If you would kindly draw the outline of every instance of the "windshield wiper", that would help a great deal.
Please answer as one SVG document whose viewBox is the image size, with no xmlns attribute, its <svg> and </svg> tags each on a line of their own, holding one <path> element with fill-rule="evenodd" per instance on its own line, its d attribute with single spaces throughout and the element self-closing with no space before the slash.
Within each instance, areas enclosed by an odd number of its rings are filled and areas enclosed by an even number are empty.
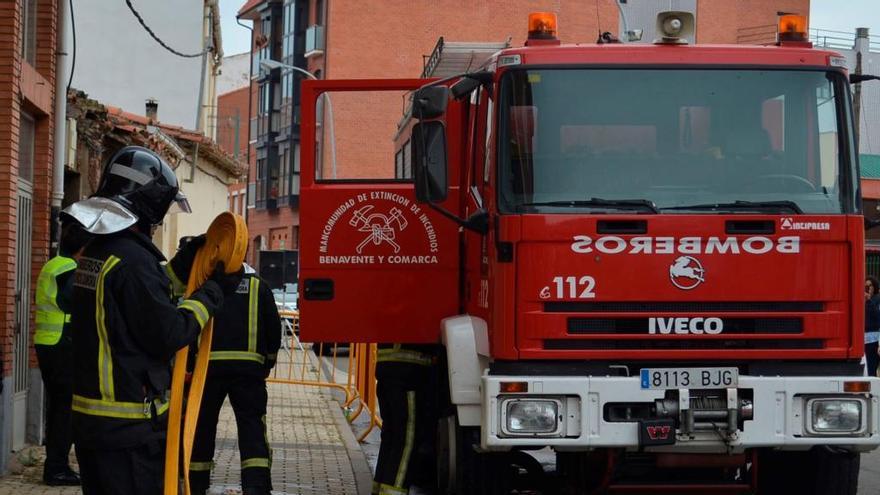
<svg viewBox="0 0 880 495">
<path fill-rule="evenodd" d="M 653 201 L 642 199 L 622 199 L 618 200 L 593 197 L 585 200 L 577 200 L 555 201 L 527 203 L 522 204 L 521 206 L 537 206 L 560 207 L 570 207 L 574 208 L 583 207 L 603 207 L 619 209 L 640 209 L 648 211 L 652 213 L 660 213 Z"/>
<path fill-rule="evenodd" d="M 795 202 L 786 200 L 776 201 L 749 201 L 737 200 L 737 201 L 726 203 L 715 203 L 675 206 L 661 208 L 661 210 L 760 210 L 766 210 L 770 209 L 779 210 L 786 210 L 798 214 L 803 214 L 802 210 Z"/>
</svg>

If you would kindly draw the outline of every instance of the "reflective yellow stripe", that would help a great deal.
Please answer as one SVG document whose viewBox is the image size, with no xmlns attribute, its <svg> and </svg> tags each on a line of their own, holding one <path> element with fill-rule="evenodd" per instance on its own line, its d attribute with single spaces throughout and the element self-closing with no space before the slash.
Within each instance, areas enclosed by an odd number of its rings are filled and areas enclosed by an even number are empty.
<svg viewBox="0 0 880 495">
<path fill-rule="evenodd" d="M 270 462 L 268 458 L 250 458 L 248 459 L 243 459 L 241 462 L 241 469 L 256 468 L 270 468 Z"/>
<path fill-rule="evenodd" d="M 96 318 L 98 338 L 99 342 L 98 349 L 98 357 L 99 391 L 103 400 L 114 401 L 115 397 L 113 378 L 113 368 L 111 350 L 106 326 L 104 304 L 104 286 L 106 277 L 109 272 L 115 265 L 119 263 L 120 259 L 111 255 L 104 263 L 97 282 L 96 299 Z"/>
<path fill-rule="evenodd" d="M 202 462 L 198 462 L 194 461 L 190 462 L 189 471 L 209 471 L 213 470 L 214 465 L 214 461 Z"/>
<path fill-rule="evenodd" d="M 210 317 L 210 314 L 205 306 L 200 302 L 194 299 L 187 299 L 178 305 L 178 309 L 185 309 L 191 311 L 202 329 Z"/>
<path fill-rule="evenodd" d="M 393 348 L 391 349 L 379 349 L 377 355 L 377 362 L 400 362 L 423 365 L 429 365 L 433 364 L 433 358 L 429 355 L 416 351 L 406 350 L 398 348 Z"/>
<path fill-rule="evenodd" d="M 39 331 L 46 332 L 62 332 L 64 323 L 49 323 L 41 322 L 36 324 L 36 331 L 41 332 Z M 38 342 L 35 337 L 35 343 L 39 344 L 42 342 Z"/>
<path fill-rule="evenodd" d="M 256 277 L 251 277 L 250 281 L 249 294 L 248 335 L 248 351 L 254 353 L 257 349 L 258 311 L 258 297 L 259 279 Z"/>
<path fill-rule="evenodd" d="M 254 361 L 263 364 L 265 361 L 265 357 L 259 354 L 245 351 L 212 351 L 209 357 L 211 361 L 230 360 L 235 360 Z"/>
<path fill-rule="evenodd" d="M 149 419 L 151 415 L 151 411 L 148 403 L 122 402 L 108 400 L 88 398 L 74 394 L 72 400 L 72 410 L 86 415 L 106 417 L 122 419 L 136 419 L 138 420 Z M 158 414 L 162 415 L 169 409 L 169 402 L 164 400 L 156 399 L 154 402 Z"/>
<path fill-rule="evenodd" d="M 165 271 L 172 283 L 172 295 L 176 297 L 182 296 L 185 292 L 186 286 L 180 279 L 174 271 L 170 263 L 165 263 Z"/>
<path fill-rule="evenodd" d="M 416 412 L 415 395 L 415 391 L 407 391 L 407 420 L 404 447 L 401 456 L 400 463 L 394 485 L 401 488 L 404 484 L 414 443 Z"/>
<path fill-rule="evenodd" d="M 376 493 L 379 495 L 408 495 L 408 489 L 381 483 L 378 486 L 378 490 Z"/>
</svg>

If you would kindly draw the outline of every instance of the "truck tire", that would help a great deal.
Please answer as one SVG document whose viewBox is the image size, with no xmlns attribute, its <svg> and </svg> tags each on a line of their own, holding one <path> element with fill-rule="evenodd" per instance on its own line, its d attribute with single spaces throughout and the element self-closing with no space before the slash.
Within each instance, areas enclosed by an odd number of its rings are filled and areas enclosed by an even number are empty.
<svg viewBox="0 0 880 495">
<path fill-rule="evenodd" d="M 511 479 L 509 472 L 511 468 L 504 453 L 479 453 L 473 448 L 480 443 L 479 427 L 464 427 L 459 424 L 456 414 L 439 419 L 437 431 L 437 481 L 439 494 L 453 495 L 508 495 L 511 489 L 510 483 Z"/>
<path fill-rule="evenodd" d="M 577 495 L 587 493 L 594 493 L 601 486 L 608 463 L 608 457 L 606 453 L 601 451 L 592 451 L 588 452 L 556 452 L 556 465 L 560 486 L 559 493 L 566 495 Z"/>
<path fill-rule="evenodd" d="M 803 452 L 765 451 L 760 453 L 758 465 L 758 494 L 795 493 L 802 495 L 857 495 L 860 463 L 860 454 L 826 447 L 815 447 L 811 450 Z"/>
</svg>

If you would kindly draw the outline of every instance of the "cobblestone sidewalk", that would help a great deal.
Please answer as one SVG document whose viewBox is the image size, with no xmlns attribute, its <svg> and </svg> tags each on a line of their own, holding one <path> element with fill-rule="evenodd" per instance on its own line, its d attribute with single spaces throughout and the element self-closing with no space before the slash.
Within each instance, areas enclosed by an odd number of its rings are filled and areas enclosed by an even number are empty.
<svg viewBox="0 0 880 495">
<path fill-rule="evenodd" d="M 370 477 L 369 468 L 361 450 L 343 417 L 338 404 L 331 397 L 330 393 L 314 387 L 269 384 L 268 421 L 269 437 L 273 450 L 272 476 L 275 495 L 365 495 L 370 493 Z M 236 429 L 233 413 L 227 401 L 221 413 L 217 437 L 216 466 L 212 476 L 211 494 L 240 494 L 239 458 Z M 52 488 L 41 483 L 43 448 L 31 447 L 19 452 L 13 466 L 15 473 L 0 479 L 0 495 L 81 494 L 80 488 Z"/>
</svg>

